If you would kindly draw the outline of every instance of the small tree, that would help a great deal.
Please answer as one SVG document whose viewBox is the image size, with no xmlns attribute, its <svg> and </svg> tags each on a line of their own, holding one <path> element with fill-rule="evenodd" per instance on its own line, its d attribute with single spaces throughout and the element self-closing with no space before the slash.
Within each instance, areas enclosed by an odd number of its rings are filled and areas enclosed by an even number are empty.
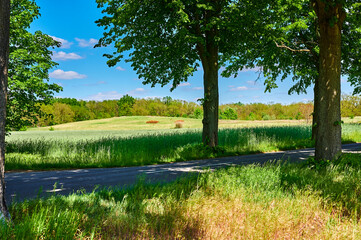
<svg viewBox="0 0 361 240">
<path fill-rule="evenodd" d="M 119 116 L 131 116 L 132 114 L 132 109 L 134 105 L 136 100 L 133 97 L 126 94 L 122 98 L 121 97 L 117 103 L 119 108 Z"/>
<path fill-rule="evenodd" d="M 53 96 L 53 93 L 63 90 L 59 85 L 47 82 L 49 79 L 48 71 L 58 64 L 52 61 L 52 50 L 50 49 L 61 45 L 49 36 L 39 31 L 33 33 L 29 32 L 30 24 L 40 15 L 39 8 L 34 1 L 28 0 L 11 0 L 10 33 L 10 39 L 8 77 L 7 129 L 20 129 L 22 126 L 31 124 L 37 121 L 37 116 L 40 112 L 40 103 L 49 103 Z"/>
</svg>

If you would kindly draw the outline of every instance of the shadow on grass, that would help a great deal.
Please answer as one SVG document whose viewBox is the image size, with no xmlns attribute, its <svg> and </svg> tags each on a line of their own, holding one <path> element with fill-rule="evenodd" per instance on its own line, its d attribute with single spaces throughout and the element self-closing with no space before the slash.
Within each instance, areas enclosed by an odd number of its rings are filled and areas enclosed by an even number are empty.
<svg viewBox="0 0 361 240">
<path fill-rule="evenodd" d="M 127 189 L 109 188 L 97 189 L 90 193 L 79 191 L 75 194 L 65 196 L 53 195 L 47 198 L 39 198 L 22 202 L 13 202 L 10 208 L 13 221 L 13 226 L 0 226 L 0 239 L 70 239 L 88 237 L 107 239 L 111 238 L 134 239 L 144 238 L 159 239 L 176 239 L 178 235 L 189 239 L 199 239 L 202 235 L 201 223 L 196 219 L 191 218 L 186 215 L 182 204 L 197 188 L 198 175 L 194 175 L 186 178 L 181 178 L 172 183 L 162 184 L 150 184 L 141 179 L 132 187 Z"/>
<path fill-rule="evenodd" d="M 260 200 L 266 201 L 280 195 L 292 198 L 297 192 L 306 193 L 319 196 L 325 208 L 330 212 L 360 220 L 361 205 L 361 154 L 346 154 L 341 160 L 332 163 L 328 162 L 317 167 L 313 164 L 268 163 L 263 165 L 253 165 L 223 169 L 212 172 L 191 175 L 179 179 L 172 183 L 154 184 L 149 184 L 143 179 L 139 180 L 133 187 L 126 189 L 109 188 L 105 189 L 99 189 L 88 194 L 80 193 L 67 196 L 52 196 L 46 199 L 36 199 L 13 204 L 10 209 L 13 218 L 14 225 L 6 227 L 0 225 L 0 239 L 12 238 L 19 239 L 58 239 L 93 238 L 154 239 L 175 239 L 179 237 L 187 239 L 200 239 L 204 234 L 204 229 L 200 218 L 188 213 L 187 201 L 200 192 L 205 196 L 213 196 L 220 194 L 227 198 L 236 196 L 238 190 L 240 194 L 246 193 L 242 189 L 251 194 L 256 191 L 268 197 Z"/>
<path fill-rule="evenodd" d="M 286 164 L 282 166 L 280 176 L 281 180 L 281 184 L 285 191 L 288 191 L 292 193 L 296 190 L 307 191 L 313 192 L 320 196 L 323 200 L 324 207 L 331 212 L 340 211 L 343 216 L 351 217 L 359 220 L 361 216 L 361 154 L 344 154 L 339 160 L 331 162 L 331 161 L 316 162 L 312 159 L 305 163 L 299 165 L 291 164 Z"/>
</svg>

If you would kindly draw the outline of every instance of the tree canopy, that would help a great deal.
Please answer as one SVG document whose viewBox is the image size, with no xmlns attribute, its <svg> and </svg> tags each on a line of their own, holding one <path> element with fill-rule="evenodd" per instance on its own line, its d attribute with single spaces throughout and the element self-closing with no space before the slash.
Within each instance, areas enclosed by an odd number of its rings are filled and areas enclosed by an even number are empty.
<svg viewBox="0 0 361 240">
<path fill-rule="evenodd" d="M 49 77 L 48 73 L 50 69 L 57 65 L 52 59 L 52 53 L 50 49 L 61 45 L 49 36 L 39 31 L 33 33 L 29 32 L 29 28 L 32 21 L 40 15 L 39 8 L 34 1 L 28 0 L 11 0 L 10 27 L 10 48 L 8 80 L 8 86 L 9 90 L 8 94 L 7 117 L 7 128 L 18 129 L 32 121 L 36 121 L 36 115 L 40 113 L 39 103 L 47 103 L 52 97 L 54 92 L 58 92 L 63 89 L 59 85 L 48 83 Z"/>
</svg>

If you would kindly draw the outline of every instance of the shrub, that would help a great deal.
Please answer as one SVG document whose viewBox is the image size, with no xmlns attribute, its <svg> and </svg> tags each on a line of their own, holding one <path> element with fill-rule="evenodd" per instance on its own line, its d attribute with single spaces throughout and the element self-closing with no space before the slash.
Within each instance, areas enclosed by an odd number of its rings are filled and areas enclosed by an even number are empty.
<svg viewBox="0 0 361 240">
<path fill-rule="evenodd" d="M 181 122 L 176 122 L 175 124 L 175 128 L 183 128 L 183 123 Z"/>
<path fill-rule="evenodd" d="M 50 126 L 49 131 L 55 131 L 55 130 L 52 126 L 51 128 Z"/>
<path fill-rule="evenodd" d="M 263 115 L 262 119 L 265 120 L 271 120 L 271 118 L 268 114 L 264 114 L 266 115 Z"/>
<path fill-rule="evenodd" d="M 148 124 L 155 124 L 160 122 L 155 120 L 151 120 L 146 122 Z"/>
<path fill-rule="evenodd" d="M 256 118 L 256 116 L 255 115 L 252 111 L 247 118 L 247 120 L 255 120 Z"/>
<path fill-rule="evenodd" d="M 27 131 L 27 127 L 26 126 L 22 126 L 19 130 L 20 131 Z"/>
<path fill-rule="evenodd" d="M 227 108 L 225 111 L 220 113 L 220 118 L 223 119 L 235 120 L 239 117 L 238 116 L 236 112 L 233 108 Z"/>
</svg>

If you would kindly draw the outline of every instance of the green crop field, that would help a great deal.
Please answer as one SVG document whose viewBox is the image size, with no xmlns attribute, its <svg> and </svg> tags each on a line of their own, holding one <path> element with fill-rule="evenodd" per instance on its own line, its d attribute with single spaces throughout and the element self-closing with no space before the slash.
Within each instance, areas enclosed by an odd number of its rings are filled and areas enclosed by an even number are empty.
<svg viewBox="0 0 361 240">
<path fill-rule="evenodd" d="M 293 149 L 311 147 L 315 144 L 310 140 L 311 132 L 310 126 L 296 121 L 275 121 L 271 122 L 265 121 L 254 122 L 246 127 L 241 127 L 242 121 L 224 121 L 219 133 L 219 141 L 220 147 L 214 150 L 204 147 L 201 143 L 201 130 L 197 128 L 189 128 L 173 129 L 166 128 L 180 118 L 123 117 L 125 118 L 108 119 L 109 123 L 99 124 L 103 130 L 59 130 L 52 131 L 44 130 L 17 132 L 12 133 L 7 139 L 6 170 L 31 170 L 56 169 L 137 166 L 216 157 Z M 343 142 L 361 142 L 361 126 L 357 124 L 343 124 Z M 114 127 L 114 121 L 120 120 L 125 125 L 133 125 L 133 130 L 105 130 Z M 77 129 L 93 129 L 93 121 L 88 121 L 92 123 L 77 122 L 82 127 L 73 127 Z M 151 118 L 160 122 L 156 124 L 145 124 Z M 185 126 L 190 121 L 200 121 L 192 119 L 185 119 L 183 123 Z M 138 130 L 149 125 L 151 125 L 148 129 Z M 54 129 L 59 129 L 62 125 L 54 126 Z M 236 129 L 235 122 L 241 122 Z M 227 122 L 231 128 L 225 128 Z"/>
</svg>

